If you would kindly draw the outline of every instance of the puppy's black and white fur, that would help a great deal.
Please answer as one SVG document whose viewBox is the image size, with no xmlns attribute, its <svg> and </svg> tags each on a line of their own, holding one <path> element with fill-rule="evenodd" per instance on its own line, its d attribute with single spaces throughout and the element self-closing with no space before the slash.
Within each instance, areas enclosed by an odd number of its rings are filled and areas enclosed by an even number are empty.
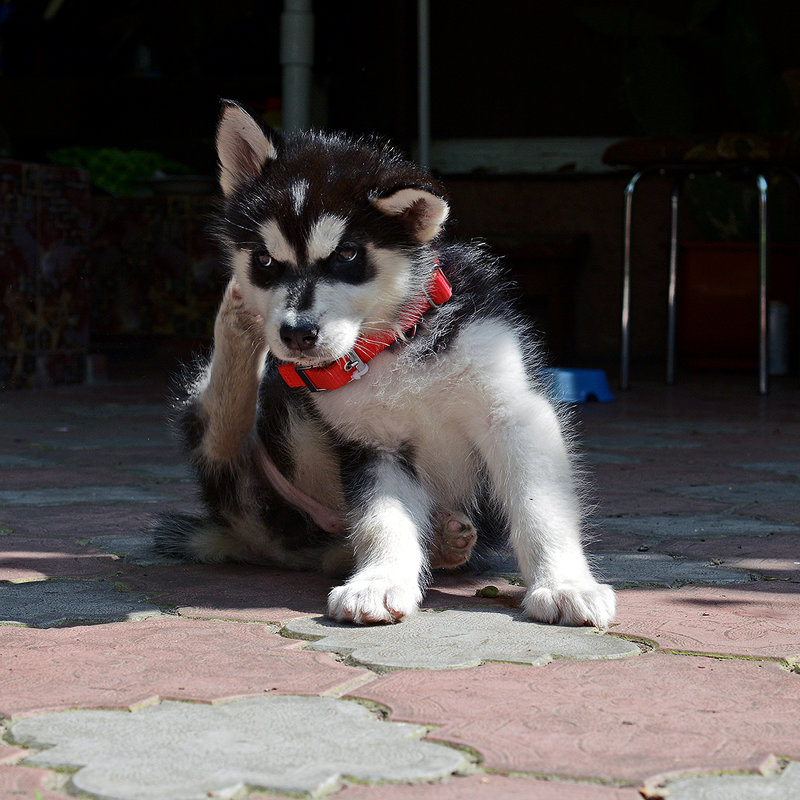
<svg viewBox="0 0 800 800">
<path fill-rule="evenodd" d="M 246 560 L 299 568 L 350 569 L 346 582 L 330 592 L 327 609 L 332 619 L 358 622 L 393 622 L 416 611 L 431 567 L 456 565 L 468 559 L 474 540 L 472 519 L 479 537 L 490 518 L 504 527 L 527 586 L 523 607 L 528 618 L 545 622 L 606 627 L 615 615 L 614 591 L 594 579 L 582 549 L 580 505 L 561 418 L 535 380 L 536 353 L 512 311 L 496 263 L 481 246 L 447 243 L 439 238 L 449 210 L 443 191 L 426 173 L 387 147 L 320 133 L 282 135 L 262 129 L 239 105 L 224 103 L 217 138 L 222 195 L 217 231 L 232 274 L 215 322 L 213 357 L 190 382 L 179 412 L 183 434 L 209 510 L 207 518 L 169 517 L 157 524 L 156 539 L 161 551 L 205 561 Z M 367 374 L 337 390 L 316 393 L 287 387 L 276 370 L 281 361 L 303 366 L 327 365 L 349 354 L 359 337 L 375 336 L 394 328 L 401 339 L 370 362 Z M 427 312 L 412 339 L 400 330 L 400 312 L 423 293 L 438 263 L 453 288 L 452 300 Z M 287 502 L 256 458 L 262 445 L 299 498 L 310 498 L 344 521 L 345 533 L 325 532 L 309 517 L 301 500 Z"/>
</svg>

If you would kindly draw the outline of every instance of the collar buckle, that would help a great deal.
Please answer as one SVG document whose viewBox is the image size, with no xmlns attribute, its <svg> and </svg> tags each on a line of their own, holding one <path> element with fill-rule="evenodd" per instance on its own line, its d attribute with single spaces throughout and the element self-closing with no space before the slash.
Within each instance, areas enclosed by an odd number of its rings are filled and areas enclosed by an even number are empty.
<svg viewBox="0 0 800 800">
<path fill-rule="evenodd" d="M 346 373 L 353 373 L 350 378 L 352 380 L 358 380 L 369 371 L 369 365 L 362 360 L 358 355 L 355 350 L 351 350 L 346 357 L 347 359 L 344 364 L 343 367 Z"/>
</svg>

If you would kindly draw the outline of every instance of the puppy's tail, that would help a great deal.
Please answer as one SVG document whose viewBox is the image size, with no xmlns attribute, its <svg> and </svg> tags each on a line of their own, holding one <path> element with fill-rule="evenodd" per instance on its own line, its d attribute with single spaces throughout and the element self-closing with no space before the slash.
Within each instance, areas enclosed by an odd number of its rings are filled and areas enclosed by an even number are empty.
<svg viewBox="0 0 800 800">
<path fill-rule="evenodd" d="M 148 531 L 152 537 L 155 550 L 162 556 L 205 563 L 212 563 L 228 560 L 230 556 L 225 545 L 228 539 L 225 528 L 209 518 L 198 515 L 171 513 L 166 513 L 154 517 L 148 524 Z"/>
</svg>

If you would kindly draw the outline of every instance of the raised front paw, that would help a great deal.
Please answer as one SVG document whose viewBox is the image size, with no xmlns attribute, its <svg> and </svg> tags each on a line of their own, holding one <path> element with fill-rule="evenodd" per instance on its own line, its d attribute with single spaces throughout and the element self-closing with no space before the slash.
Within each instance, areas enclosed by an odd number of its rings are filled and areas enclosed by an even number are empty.
<svg viewBox="0 0 800 800">
<path fill-rule="evenodd" d="M 530 586 L 522 603 L 525 614 L 532 620 L 545 623 L 575 626 L 591 625 L 605 630 L 613 620 L 615 615 L 616 603 L 614 592 L 610 585 L 598 583 L 592 579 L 572 582 L 564 582 L 550 586 Z"/>
<path fill-rule="evenodd" d="M 235 279 L 231 279 L 226 289 L 216 318 L 214 334 L 217 347 L 224 341 L 235 346 L 245 346 L 252 350 L 262 349 L 266 346 L 263 325 L 263 317 L 247 309 L 244 302 L 239 285 Z"/>
<path fill-rule="evenodd" d="M 470 520 L 462 514 L 451 511 L 441 511 L 436 516 L 434 523 L 434 535 L 429 548 L 430 568 L 435 569 L 452 569 L 466 563 L 469 559 L 477 539 L 476 531 Z"/>
<path fill-rule="evenodd" d="M 337 621 L 361 624 L 394 623 L 416 611 L 421 601 L 421 591 L 416 583 L 408 584 L 402 583 L 387 577 L 360 577 L 356 575 L 343 585 L 332 590 L 328 599 L 328 616 Z"/>
</svg>

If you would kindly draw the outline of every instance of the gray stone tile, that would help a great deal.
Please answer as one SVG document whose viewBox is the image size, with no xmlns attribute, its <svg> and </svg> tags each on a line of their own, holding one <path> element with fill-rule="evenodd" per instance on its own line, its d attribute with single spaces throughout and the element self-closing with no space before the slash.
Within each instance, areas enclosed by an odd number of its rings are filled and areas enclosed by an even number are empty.
<svg viewBox="0 0 800 800">
<path fill-rule="evenodd" d="M 70 406 L 64 409 L 68 413 L 93 419 L 124 419 L 145 416 L 166 418 L 169 412 L 167 404 L 146 403 L 132 404 L 128 403 L 124 404 L 109 403 L 109 404 Z"/>
<path fill-rule="evenodd" d="M 688 515 L 648 515 L 624 517 L 608 517 L 594 520 L 594 523 L 600 530 L 631 534 L 657 540 L 662 539 L 686 539 L 691 540 L 742 535 L 763 536 L 775 533 L 800 533 L 800 527 L 786 523 L 774 522 L 739 516 L 700 513 Z"/>
<path fill-rule="evenodd" d="M 0 583 L 0 623 L 46 628 L 77 624 L 85 624 L 144 619 L 161 615 L 160 610 L 147 602 L 139 595 L 119 590 L 102 581 L 76 580 L 54 580 Z"/>
<path fill-rule="evenodd" d="M 756 504 L 768 505 L 790 503 L 800 503 L 800 484 L 785 482 L 748 482 L 746 483 L 722 484 L 703 486 L 671 487 L 663 490 L 667 492 L 697 499 L 704 499 L 741 506 Z"/>
<path fill-rule="evenodd" d="M 686 449 L 697 448 L 701 446 L 700 442 L 685 441 L 668 437 L 642 435 L 601 436 L 587 437 L 584 442 L 584 446 L 591 450 L 636 450 L 659 449 Z"/>
<path fill-rule="evenodd" d="M 51 488 L 16 490 L 0 490 L 0 506 L 33 506 L 38 507 L 82 504 L 141 503 L 155 503 L 173 499 L 168 495 L 153 490 L 129 486 L 84 486 L 71 488 Z"/>
<path fill-rule="evenodd" d="M 655 435 L 682 436 L 691 436 L 699 434 L 717 435 L 722 434 L 739 434 L 743 432 L 743 426 L 738 426 L 708 421 L 666 421 L 650 422 L 641 421 L 633 422 L 622 422 L 610 423 L 607 427 L 623 430 L 628 430 Z"/>
<path fill-rule="evenodd" d="M 466 759 L 457 749 L 420 740 L 426 730 L 418 725 L 382 721 L 357 702 L 321 697 L 272 696 L 244 698 L 213 705 L 168 701 L 136 711 L 82 710 L 40 715 L 13 724 L 10 734 L 17 745 L 49 748 L 28 757 L 24 764 L 53 768 L 80 767 L 71 780 L 71 789 L 115 800 L 194 800 L 210 796 L 227 797 L 246 788 L 317 795 L 337 789 L 345 775 L 361 782 L 438 780 L 467 767 Z"/>
<path fill-rule="evenodd" d="M 159 481 L 172 482 L 189 482 L 194 480 L 191 470 L 186 464 L 139 464 L 125 469 L 126 472 L 142 474 Z"/>
<path fill-rule="evenodd" d="M 519 612 L 498 609 L 486 610 L 461 610 L 437 612 L 420 612 L 395 625 L 364 627 L 336 623 L 323 617 L 301 618 L 288 622 L 282 633 L 312 640 L 310 648 L 347 654 L 357 663 L 369 667 L 425 669 L 439 670 L 474 666 L 490 661 L 543 665 L 558 657 L 581 659 L 616 658 L 640 654 L 638 648 L 625 640 L 598 633 L 596 629 L 552 626 L 526 621 Z"/>
<path fill-rule="evenodd" d="M 605 581 L 617 586 L 655 586 L 674 587 L 686 584 L 724 584 L 749 582 L 752 578 L 748 572 L 714 566 L 704 562 L 655 552 L 596 552 L 591 554 L 591 561 L 597 569 L 598 576 Z"/>
<path fill-rule="evenodd" d="M 0 453 L 0 468 L 6 467 L 19 468 L 17 467 L 30 468 L 36 468 L 49 467 L 55 465 L 55 461 L 34 457 L 17 455 L 5 454 Z"/>
<path fill-rule="evenodd" d="M 589 450 L 581 454 L 582 460 L 586 463 L 597 466 L 603 465 L 626 464 L 630 464 L 641 463 L 641 459 L 635 457 L 599 450 Z"/>
<path fill-rule="evenodd" d="M 779 775 L 719 775 L 694 777 L 667 781 L 661 790 L 648 788 L 648 797 L 657 798 L 667 797 L 671 800 L 787 800 L 800 797 L 800 763 L 792 762 Z"/>
<path fill-rule="evenodd" d="M 750 470 L 765 471 L 783 475 L 790 475 L 796 477 L 800 477 L 800 461 L 788 462 L 777 461 L 779 462 L 765 462 L 743 463 L 732 465 Z"/>
<path fill-rule="evenodd" d="M 93 437 L 89 438 L 39 439 L 32 443 L 36 446 L 41 446 L 49 449 L 58 450 L 87 451 L 92 450 L 112 450 L 134 448 L 165 447 L 175 447 L 175 441 L 167 432 L 154 431 L 135 436 Z"/>
</svg>

